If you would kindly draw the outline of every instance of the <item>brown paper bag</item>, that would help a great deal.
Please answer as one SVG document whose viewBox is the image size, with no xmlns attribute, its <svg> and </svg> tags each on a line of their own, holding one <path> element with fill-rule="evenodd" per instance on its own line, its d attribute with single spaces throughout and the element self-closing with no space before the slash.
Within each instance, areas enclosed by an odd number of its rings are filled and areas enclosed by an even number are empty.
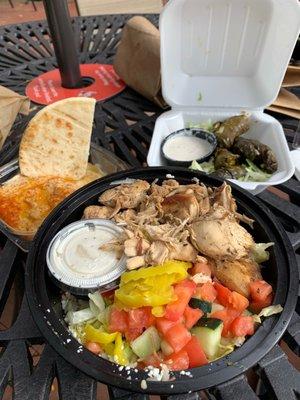
<svg viewBox="0 0 300 400">
<path fill-rule="evenodd" d="M 29 114 L 30 103 L 29 99 L 25 96 L 20 95 L 11 90 L 4 87 L 0 85 L 0 150 L 10 132 L 12 126 L 19 112 L 25 115 Z"/>
<path fill-rule="evenodd" d="M 270 110 L 277 112 L 296 118 L 300 119 L 300 99 L 294 94 L 288 90 L 283 88 L 281 88 L 278 96 L 274 103 L 270 106 L 267 108 Z"/>
<path fill-rule="evenodd" d="M 300 86 L 300 67 L 296 66 L 288 66 L 282 85 L 282 87 L 287 87 Z"/>
<path fill-rule="evenodd" d="M 161 93 L 160 60 L 160 38 L 158 29 L 149 21 L 145 18 L 140 16 L 135 16 L 128 21 L 123 30 L 121 41 L 118 47 L 114 62 L 114 67 L 117 73 L 123 80 L 129 86 L 145 97 L 159 105 L 160 107 L 165 108 L 167 105 L 163 99 Z"/>
</svg>

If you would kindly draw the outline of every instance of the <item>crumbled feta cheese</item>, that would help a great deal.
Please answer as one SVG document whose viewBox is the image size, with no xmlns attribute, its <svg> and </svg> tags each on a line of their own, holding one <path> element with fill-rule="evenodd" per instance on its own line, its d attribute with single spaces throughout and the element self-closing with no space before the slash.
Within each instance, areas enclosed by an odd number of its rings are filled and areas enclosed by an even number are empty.
<svg viewBox="0 0 300 400">
<path fill-rule="evenodd" d="M 124 366 L 119 366 L 118 368 L 120 372 L 124 369 Z"/>
<path fill-rule="evenodd" d="M 50 313 L 50 309 L 46 309 L 46 312 Z"/>
<path fill-rule="evenodd" d="M 174 387 L 174 385 L 172 383 L 170 387 L 172 390 Z"/>
<path fill-rule="evenodd" d="M 170 174 L 166 174 L 166 178 L 169 179 L 173 179 L 176 177 L 174 175 Z"/>
<path fill-rule="evenodd" d="M 211 283 L 212 281 L 211 277 L 210 277 L 201 272 L 196 274 L 190 278 L 197 284 Z"/>
<path fill-rule="evenodd" d="M 147 384 L 146 380 L 143 379 L 141 382 L 141 388 L 145 390 L 146 388 L 147 390 Z"/>
<path fill-rule="evenodd" d="M 71 339 L 69 338 L 65 341 L 68 343 L 72 342 L 71 341 Z"/>
</svg>

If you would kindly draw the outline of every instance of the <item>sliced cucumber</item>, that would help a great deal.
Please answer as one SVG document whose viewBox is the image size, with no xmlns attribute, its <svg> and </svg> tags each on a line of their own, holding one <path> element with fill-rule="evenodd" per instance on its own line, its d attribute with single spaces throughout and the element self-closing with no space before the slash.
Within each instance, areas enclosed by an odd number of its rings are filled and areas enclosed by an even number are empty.
<svg viewBox="0 0 300 400">
<path fill-rule="evenodd" d="M 212 309 L 212 304 L 213 303 L 202 300 L 201 300 L 197 298 L 191 298 L 190 303 L 189 301 L 189 306 L 192 308 L 196 309 L 198 308 L 202 310 L 205 314 L 210 313 Z"/>
<path fill-rule="evenodd" d="M 144 358 L 152 354 L 160 349 L 161 344 L 161 340 L 159 336 L 158 332 L 155 327 L 151 326 L 141 335 L 133 341 L 131 343 L 131 347 L 134 353 L 140 358 Z"/>
<path fill-rule="evenodd" d="M 163 341 L 165 340 L 161 341 L 161 349 L 164 355 L 167 356 L 171 355 L 174 351 L 172 347 L 165 341 Z"/>
<path fill-rule="evenodd" d="M 204 351 L 206 355 L 209 359 L 213 359 L 216 355 L 218 351 L 220 343 L 223 326 L 223 321 L 213 318 L 202 318 L 199 322 L 196 327 L 192 328 L 191 333 L 195 335 L 201 344 Z M 207 321 L 201 321 L 205 319 Z M 202 322 L 200 326 L 200 321 Z"/>
</svg>

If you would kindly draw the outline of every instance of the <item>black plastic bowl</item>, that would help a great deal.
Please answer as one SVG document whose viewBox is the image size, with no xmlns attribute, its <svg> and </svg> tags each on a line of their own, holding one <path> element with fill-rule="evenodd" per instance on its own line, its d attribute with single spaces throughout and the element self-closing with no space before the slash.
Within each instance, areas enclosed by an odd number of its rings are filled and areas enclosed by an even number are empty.
<svg viewBox="0 0 300 400">
<path fill-rule="evenodd" d="M 174 132 L 167 136 L 163 141 L 161 147 L 161 152 L 163 157 L 166 161 L 168 165 L 172 166 L 185 167 L 189 167 L 193 160 L 187 161 L 181 161 L 168 157 L 165 152 L 164 149 L 165 144 L 170 140 L 175 139 L 173 138 L 182 136 L 191 137 L 195 137 L 207 141 L 211 146 L 211 150 L 203 156 L 194 160 L 200 163 L 208 161 L 214 152 L 217 146 L 217 139 L 214 134 L 199 128 L 185 128 Z"/>
<path fill-rule="evenodd" d="M 265 279 L 272 283 L 275 293 L 274 304 L 281 304 L 284 308 L 281 314 L 265 319 L 254 335 L 250 338 L 239 348 L 229 355 L 221 359 L 200 368 L 191 369 L 192 378 L 175 372 L 173 381 L 165 382 L 147 381 L 147 390 L 142 390 L 140 381 L 147 378 L 147 374 L 143 371 L 135 372 L 131 370 L 129 381 L 126 369 L 120 372 L 117 365 L 94 355 L 86 349 L 81 349 L 78 342 L 70 335 L 62 319 L 62 314 L 59 289 L 52 283 L 47 273 L 46 260 L 46 254 L 47 248 L 52 238 L 61 228 L 70 223 L 81 218 L 83 210 L 87 205 L 96 204 L 100 193 L 111 187 L 112 182 L 127 178 L 144 179 L 150 182 L 157 178 L 161 181 L 166 179 L 166 175 L 170 174 L 183 184 L 191 183 L 193 177 L 197 177 L 202 182 L 207 185 L 216 186 L 220 185 L 222 181 L 197 172 L 181 168 L 158 167 L 132 170 L 111 175 L 94 182 L 79 190 L 57 207 L 46 220 L 39 230 L 33 243 L 27 260 L 26 277 L 26 291 L 29 304 L 32 314 L 43 335 L 61 356 L 85 373 L 106 384 L 120 387 L 124 389 L 162 395 L 166 394 L 185 393 L 189 391 L 196 391 L 223 383 L 242 373 L 258 362 L 278 341 L 284 332 L 290 320 L 296 304 L 298 289 L 298 272 L 294 253 L 287 236 L 283 229 L 269 210 L 257 199 L 243 190 L 233 185 L 233 194 L 237 201 L 239 212 L 244 213 L 256 221 L 252 234 L 257 242 L 274 242 L 275 246 L 270 251 L 271 255 L 262 272 Z"/>
</svg>

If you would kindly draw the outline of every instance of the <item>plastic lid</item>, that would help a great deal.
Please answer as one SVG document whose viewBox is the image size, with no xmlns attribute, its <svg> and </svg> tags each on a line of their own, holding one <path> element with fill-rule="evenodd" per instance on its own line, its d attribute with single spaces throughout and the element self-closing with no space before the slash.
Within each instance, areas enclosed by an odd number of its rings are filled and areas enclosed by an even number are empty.
<svg viewBox="0 0 300 400">
<path fill-rule="evenodd" d="M 298 0 L 171 0 L 165 7 L 160 18 L 162 86 L 162 92 L 165 99 L 171 106 L 177 108 L 194 107 L 254 109 L 263 108 L 272 103 L 276 98 L 299 33 L 300 23 L 300 8 Z"/>
<path fill-rule="evenodd" d="M 116 280 L 126 270 L 126 257 L 124 254 L 121 259 L 118 259 L 116 252 L 102 250 L 101 246 L 119 238 L 123 231 L 123 229 L 117 226 L 114 222 L 102 219 L 91 219 L 87 220 L 78 221 L 67 226 L 57 233 L 51 242 L 47 250 L 46 260 L 49 270 L 56 280 L 72 288 L 93 289 L 100 288 Z"/>
</svg>

